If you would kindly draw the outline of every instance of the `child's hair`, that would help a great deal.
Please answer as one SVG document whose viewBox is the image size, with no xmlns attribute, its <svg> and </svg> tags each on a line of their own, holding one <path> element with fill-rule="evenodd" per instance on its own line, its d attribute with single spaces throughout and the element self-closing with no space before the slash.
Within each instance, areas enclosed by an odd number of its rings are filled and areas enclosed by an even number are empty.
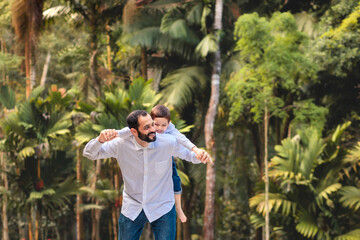
<svg viewBox="0 0 360 240">
<path fill-rule="evenodd" d="M 158 118 L 166 118 L 170 123 L 170 111 L 166 106 L 162 105 L 156 105 L 156 106 L 152 108 L 150 115 L 153 118 L 151 119 Z"/>
</svg>

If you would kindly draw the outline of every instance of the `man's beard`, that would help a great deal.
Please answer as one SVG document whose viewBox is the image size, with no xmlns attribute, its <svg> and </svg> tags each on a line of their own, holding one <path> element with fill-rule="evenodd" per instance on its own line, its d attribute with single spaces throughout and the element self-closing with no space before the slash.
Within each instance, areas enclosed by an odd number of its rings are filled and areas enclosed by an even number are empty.
<svg viewBox="0 0 360 240">
<path fill-rule="evenodd" d="M 138 137 L 142 140 L 146 142 L 154 142 L 156 139 L 156 132 L 151 132 L 148 134 L 147 135 L 142 133 L 139 131 L 138 132 Z M 155 134 L 154 138 L 152 139 L 148 136 L 151 134 Z"/>
</svg>

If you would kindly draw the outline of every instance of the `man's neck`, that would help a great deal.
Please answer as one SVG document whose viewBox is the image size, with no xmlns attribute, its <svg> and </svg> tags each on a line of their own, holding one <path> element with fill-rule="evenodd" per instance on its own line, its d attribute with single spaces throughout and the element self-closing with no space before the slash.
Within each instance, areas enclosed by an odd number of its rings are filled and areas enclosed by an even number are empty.
<svg viewBox="0 0 360 240">
<path fill-rule="evenodd" d="M 149 144 L 149 142 L 144 141 L 139 138 L 140 137 L 135 137 L 135 139 L 139 145 L 141 145 L 143 147 L 147 147 Z"/>
</svg>

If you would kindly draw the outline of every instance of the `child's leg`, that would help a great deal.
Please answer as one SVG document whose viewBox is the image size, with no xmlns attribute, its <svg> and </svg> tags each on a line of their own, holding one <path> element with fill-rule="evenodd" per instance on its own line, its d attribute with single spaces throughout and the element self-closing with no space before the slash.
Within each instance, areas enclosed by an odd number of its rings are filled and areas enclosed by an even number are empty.
<svg viewBox="0 0 360 240">
<path fill-rule="evenodd" d="M 174 159 L 173 160 L 173 172 L 172 176 L 174 185 L 175 201 L 175 205 L 177 214 L 182 223 L 187 221 L 187 218 L 184 213 L 181 206 L 181 191 L 182 193 L 181 184 L 181 180 L 178 174 L 176 169 L 176 165 Z"/>
<path fill-rule="evenodd" d="M 181 222 L 186 222 L 187 220 L 187 218 L 182 209 L 181 204 L 181 194 L 174 194 L 175 198 L 175 205 L 177 214 Z"/>
</svg>

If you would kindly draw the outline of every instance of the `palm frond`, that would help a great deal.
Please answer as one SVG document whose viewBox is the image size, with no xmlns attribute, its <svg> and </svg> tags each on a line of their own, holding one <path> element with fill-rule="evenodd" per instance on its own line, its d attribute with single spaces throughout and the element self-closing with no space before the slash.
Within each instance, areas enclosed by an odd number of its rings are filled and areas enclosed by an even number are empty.
<svg viewBox="0 0 360 240">
<path fill-rule="evenodd" d="M 188 175 L 182 171 L 178 169 L 177 170 L 178 174 L 181 180 L 181 184 L 183 184 L 185 186 L 189 186 L 190 182 Z"/>
<path fill-rule="evenodd" d="M 209 55 L 208 54 L 216 52 L 218 48 L 217 40 L 215 35 L 210 33 L 211 34 L 208 34 L 200 41 L 195 50 L 195 52 L 201 56 L 202 57 L 204 58 Z"/>
<path fill-rule="evenodd" d="M 70 176 L 63 181 L 58 184 L 54 189 L 55 191 L 51 198 L 48 202 L 50 207 L 50 204 L 52 208 L 58 208 L 63 206 L 66 204 L 71 202 L 71 196 L 82 193 L 80 189 L 80 184 L 76 182 L 76 179 L 72 176 Z"/>
<path fill-rule="evenodd" d="M 93 124 L 90 120 L 86 120 L 79 125 L 77 126 L 75 136 L 76 141 L 80 143 L 81 144 L 85 143 L 89 141 L 97 136 L 99 132 L 94 130 L 93 128 Z"/>
<path fill-rule="evenodd" d="M 199 92 L 205 88 L 208 78 L 204 71 L 203 67 L 194 66 L 192 67 L 187 67 L 179 69 L 171 73 L 165 77 L 161 83 L 161 86 L 164 87 L 163 94 L 163 100 L 171 105 L 175 106 L 182 107 L 186 105 L 191 102 L 197 92 Z"/>
<path fill-rule="evenodd" d="M 84 112 L 85 113 L 90 115 L 91 112 L 95 110 L 95 107 L 93 105 L 80 101 L 78 103 L 77 101 L 77 106 L 76 111 Z"/>
<path fill-rule="evenodd" d="M 169 31 L 174 23 L 175 22 L 178 20 L 183 18 L 183 14 L 181 13 L 180 9 L 176 8 L 174 8 L 169 11 L 165 13 L 161 20 L 160 31 L 163 33 L 165 33 Z"/>
<path fill-rule="evenodd" d="M 203 3 L 204 2 L 200 1 L 196 3 L 195 3 L 187 13 L 186 18 L 187 21 L 192 25 L 201 25 L 201 21 L 203 12 Z"/>
<path fill-rule="evenodd" d="M 316 193 L 315 194 L 315 199 L 317 203 L 321 208 L 322 205 L 324 200 L 327 201 L 328 206 L 333 207 L 332 200 L 330 200 L 329 195 L 339 190 L 342 186 L 341 184 L 336 181 L 339 179 L 335 179 L 332 181 L 336 183 L 330 184 L 329 183 L 329 182 L 322 181 L 318 186 L 316 190 L 318 192 Z"/>
<path fill-rule="evenodd" d="M 22 128 L 19 123 L 21 121 L 19 120 L 17 112 L 12 112 L 6 116 L 7 117 L 1 120 L 1 125 L 5 133 L 9 134 L 11 132 L 17 133 L 17 134 L 21 135 L 23 128 Z"/>
<path fill-rule="evenodd" d="M 340 140 L 340 136 L 341 137 L 343 132 L 347 129 L 348 125 L 349 127 L 351 123 L 352 122 L 348 121 L 343 124 L 338 126 L 337 127 L 335 131 L 332 135 L 332 141 L 336 143 Z"/>
<path fill-rule="evenodd" d="M 29 198 L 25 201 L 30 202 L 34 201 L 40 199 L 41 199 L 46 196 L 49 195 L 53 195 L 55 194 L 55 190 L 51 188 L 46 188 L 48 189 L 45 189 L 39 192 L 35 191 L 31 192 Z"/>
<path fill-rule="evenodd" d="M 349 232 L 336 237 L 335 238 L 334 240 L 360 240 L 360 229 L 357 229 L 353 230 Z"/>
<path fill-rule="evenodd" d="M 357 142 L 356 146 L 351 149 L 346 156 L 343 161 L 344 164 L 350 164 L 352 167 L 360 162 L 360 142 Z"/>
<path fill-rule="evenodd" d="M 265 226 L 265 220 L 263 216 L 256 214 L 252 214 L 250 217 L 250 221 L 252 225 L 256 228 L 259 228 Z"/>
<path fill-rule="evenodd" d="M 17 0 L 12 2 L 12 19 L 16 34 L 21 42 L 25 42 L 27 40 L 31 41 L 32 46 L 35 46 L 35 41 L 40 31 L 42 23 L 42 16 L 43 0 Z"/>
<path fill-rule="evenodd" d="M 4 85 L 0 87 L 0 103 L 6 107 L 8 109 L 14 109 L 15 107 L 16 100 L 15 96 L 15 92 L 7 85 Z"/>
<path fill-rule="evenodd" d="M 51 138 L 56 138 L 57 136 L 66 134 L 70 132 L 69 128 L 72 126 L 71 117 L 70 113 L 59 116 L 61 117 L 58 119 L 52 127 L 48 129 L 46 135 Z"/>
<path fill-rule="evenodd" d="M 96 204 L 84 204 L 80 206 L 80 208 L 82 211 L 93 210 L 93 209 L 102 210 L 106 207 L 104 206 L 103 206 Z"/>
<path fill-rule="evenodd" d="M 119 121 L 116 119 L 114 115 L 110 114 L 107 114 L 103 113 L 105 114 L 101 114 L 95 118 L 98 124 L 94 124 L 92 128 L 97 131 L 99 132 L 104 129 L 119 129 L 125 126 L 119 126 Z"/>
<path fill-rule="evenodd" d="M 30 146 L 23 148 L 18 154 L 18 158 L 22 160 L 26 158 L 34 155 L 35 153 L 34 147 L 31 147 Z"/>
<path fill-rule="evenodd" d="M 56 17 L 62 16 L 66 16 L 71 12 L 71 8 L 68 6 L 64 6 L 60 5 L 48 9 L 43 12 L 43 16 L 44 20 L 47 20 L 52 19 Z"/>
<path fill-rule="evenodd" d="M 40 86 L 37 87 L 33 89 L 32 90 L 32 91 L 30 95 L 29 100 L 34 99 L 38 97 L 43 93 L 44 89 L 44 87 Z"/>
<path fill-rule="evenodd" d="M 160 31 L 159 27 L 155 27 L 151 26 L 153 27 L 148 27 L 140 30 L 134 33 L 133 34 L 129 40 L 129 44 L 130 43 L 134 46 L 140 46 L 148 48 L 153 48 L 154 46 L 158 46 L 159 40 L 163 35 Z"/>
<path fill-rule="evenodd" d="M 301 211 L 300 215 L 298 219 L 298 223 L 296 226 L 296 230 L 305 237 L 307 238 L 311 238 L 311 239 L 315 238 L 317 234 L 321 231 L 317 225 L 317 220 L 306 211 Z"/>
<path fill-rule="evenodd" d="M 360 189 L 356 187 L 352 186 L 346 186 L 340 189 L 340 195 L 342 195 L 341 199 L 340 197 L 340 201 L 344 207 L 350 208 L 356 211 L 360 208 Z"/>
<path fill-rule="evenodd" d="M 286 216 L 290 214 L 291 213 L 295 213 L 297 206 L 297 204 L 288 199 L 286 195 L 279 193 L 269 193 L 269 212 L 273 211 L 274 213 L 279 212 L 280 209 L 282 209 L 281 213 Z M 263 194 L 258 194 L 251 198 L 249 200 L 250 207 L 256 207 L 256 211 L 261 214 L 265 215 L 265 209 L 266 205 L 265 200 L 265 194 L 261 193 Z"/>
<path fill-rule="evenodd" d="M 186 42 L 190 44 L 195 44 L 199 41 L 197 35 L 192 32 L 192 31 L 187 24 L 186 20 L 184 18 L 183 12 L 182 14 L 179 9 L 175 8 L 174 9 L 166 13 L 162 19 L 161 25 L 160 26 L 160 30 L 162 33 L 167 35 L 172 39 L 178 40 Z"/>
<path fill-rule="evenodd" d="M 134 102 L 140 102 L 142 99 L 143 94 L 144 90 L 144 89 L 146 85 L 145 81 L 142 79 L 139 78 L 134 80 L 129 88 L 129 95 L 130 99 Z"/>
<path fill-rule="evenodd" d="M 309 138 L 309 143 L 304 151 L 303 157 L 304 156 L 300 165 L 300 169 L 302 173 L 305 177 L 307 179 L 309 179 L 310 175 L 311 175 L 314 168 L 318 163 L 318 159 L 320 155 L 323 151 L 326 145 L 322 139 L 319 136 L 316 130 L 309 130 L 310 137 Z"/>
</svg>

